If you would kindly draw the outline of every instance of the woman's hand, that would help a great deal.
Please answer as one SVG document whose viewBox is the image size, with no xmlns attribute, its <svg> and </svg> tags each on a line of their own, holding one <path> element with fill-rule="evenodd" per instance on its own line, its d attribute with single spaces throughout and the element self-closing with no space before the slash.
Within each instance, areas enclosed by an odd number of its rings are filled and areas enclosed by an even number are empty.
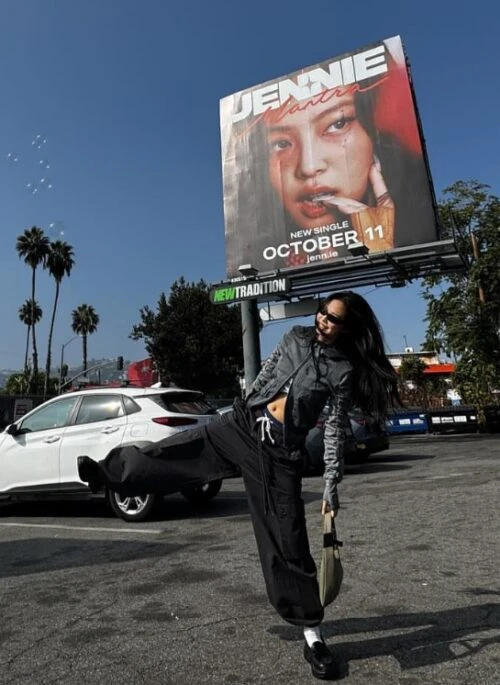
<svg viewBox="0 0 500 685">
<path fill-rule="evenodd" d="M 329 505 L 328 501 L 324 500 L 323 501 L 322 503 L 321 514 L 324 515 L 330 512 L 333 519 L 336 515 L 338 510 L 336 509 L 331 509 L 330 505 Z"/>
<path fill-rule="evenodd" d="M 394 203 L 388 191 L 378 159 L 374 160 L 369 173 L 369 180 L 376 199 L 376 207 L 372 207 L 353 199 L 333 195 L 321 198 L 322 204 L 336 207 L 343 213 L 349 215 L 352 224 L 357 233 L 357 239 L 368 246 L 374 252 L 394 248 Z"/>
</svg>

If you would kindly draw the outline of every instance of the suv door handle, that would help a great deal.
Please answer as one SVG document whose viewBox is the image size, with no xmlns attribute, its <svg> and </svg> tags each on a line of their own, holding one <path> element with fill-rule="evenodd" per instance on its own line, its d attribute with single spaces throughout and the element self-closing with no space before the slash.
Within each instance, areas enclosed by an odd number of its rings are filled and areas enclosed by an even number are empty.
<svg viewBox="0 0 500 685">
<path fill-rule="evenodd" d="M 118 431 L 120 427 L 118 426 L 113 426 L 105 428 L 101 431 L 101 433 L 106 434 L 114 433 L 114 432 Z"/>
<path fill-rule="evenodd" d="M 45 443 L 54 443 L 60 440 L 60 436 L 53 436 L 48 438 L 43 441 Z"/>
</svg>

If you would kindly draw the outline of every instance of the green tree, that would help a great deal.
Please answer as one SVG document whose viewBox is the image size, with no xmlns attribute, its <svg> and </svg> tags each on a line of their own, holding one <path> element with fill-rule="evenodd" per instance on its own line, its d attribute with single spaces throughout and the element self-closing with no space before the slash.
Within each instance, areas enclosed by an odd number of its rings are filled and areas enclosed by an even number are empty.
<svg viewBox="0 0 500 685">
<path fill-rule="evenodd" d="M 448 397 L 448 392 L 450 388 L 450 379 L 439 375 L 431 375 L 426 376 L 425 383 L 428 402 L 427 408 L 436 407 L 441 407 L 452 404 Z"/>
<path fill-rule="evenodd" d="M 183 277 L 173 283 L 168 299 L 162 292 L 155 312 L 147 305 L 140 310 L 141 322 L 133 327 L 130 337 L 134 340 L 144 340 L 146 350 L 157 366 L 163 382 L 172 381 L 178 386 L 197 389 L 218 397 L 231 397 L 239 393 L 238 372 L 243 365 L 241 317 L 239 307 L 212 304 L 209 297 L 209 287 L 202 279 L 197 283 L 187 283 Z"/>
<path fill-rule="evenodd" d="M 427 303 L 427 319 L 428 324 L 426 346 L 453 357 L 457 363 L 453 381 L 464 402 L 473 404 L 481 411 L 493 399 L 492 390 L 500 388 L 500 268 L 500 199 L 489 192 L 489 186 L 475 181 L 459 181 L 445 190 L 443 199 L 439 204 L 439 214 L 445 237 L 455 237 L 458 248 L 468 265 L 468 269 L 461 273 L 433 276 L 425 279 L 423 295 Z"/>
<path fill-rule="evenodd" d="M 61 282 L 65 275 L 69 277 L 74 263 L 74 256 L 73 247 L 64 241 L 55 241 L 49 243 L 49 251 L 46 260 L 46 266 L 50 274 L 55 281 L 56 285 L 54 301 L 49 332 L 47 350 L 47 356 L 45 370 L 44 397 L 47 396 L 51 365 L 51 352 L 53 332 L 60 289 Z"/>
<path fill-rule="evenodd" d="M 420 406 L 427 408 L 427 399 L 425 370 L 426 366 L 425 362 L 416 355 L 403 359 L 399 368 L 400 394 L 405 405 L 410 406 Z"/>
<path fill-rule="evenodd" d="M 442 377 L 425 373 L 427 366 L 423 360 L 417 354 L 404 358 L 399 369 L 399 378 L 400 394 L 406 407 L 420 407 L 427 410 L 433 407 L 441 407 L 448 403 L 447 395 L 448 387 L 447 381 Z"/>
<path fill-rule="evenodd" d="M 5 394 L 12 395 L 23 395 L 28 393 L 30 384 L 30 378 L 29 373 L 22 372 L 18 372 L 10 375 L 7 379 L 5 384 L 4 389 Z"/>
<path fill-rule="evenodd" d="M 4 390 L 5 394 L 16 395 L 21 395 L 28 394 L 33 384 L 30 374 L 19 372 L 10 375 L 6 382 Z M 48 395 L 52 396 L 57 394 L 57 379 L 50 379 L 48 385 Z M 45 385 L 45 373 L 41 370 L 38 374 L 37 380 L 35 387 L 39 389 L 43 388 Z"/>
<path fill-rule="evenodd" d="M 72 311 L 72 330 L 78 335 L 82 336 L 83 352 L 83 372 L 85 373 L 87 369 L 87 340 L 88 336 L 96 331 L 100 320 L 93 306 L 85 304 L 81 304 L 76 309 Z"/>
<path fill-rule="evenodd" d="M 27 327 L 27 333 L 24 364 L 24 373 L 28 376 L 29 366 L 29 344 L 33 318 L 34 318 L 35 323 L 38 323 L 42 317 L 43 312 L 36 300 L 33 306 L 32 301 L 28 299 L 21 306 L 18 311 L 19 318 Z"/>
<path fill-rule="evenodd" d="M 36 276 L 36 271 L 39 265 L 45 266 L 45 264 L 49 249 L 49 240 L 41 228 L 34 226 L 18 236 L 16 243 L 16 249 L 20 258 L 32 269 L 32 291 L 30 303 L 35 306 Z M 33 360 L 32 377 L 33 381 L 31 390 L 35 392 L 37 391 L 36 385 L 38 377 L 38 353 L 36 341 L 36 322 L 35 317 L 33 314 L 31 329 L 33 349 Z"/>
</svg>

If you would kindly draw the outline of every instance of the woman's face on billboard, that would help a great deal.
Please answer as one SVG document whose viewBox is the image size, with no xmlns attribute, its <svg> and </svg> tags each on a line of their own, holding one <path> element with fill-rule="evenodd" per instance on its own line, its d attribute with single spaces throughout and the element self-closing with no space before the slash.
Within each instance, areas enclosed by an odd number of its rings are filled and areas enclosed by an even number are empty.
<svg viewBox="0 0 500 685">
<path fill-rule="evenodd" d="M 335 206 L 325 206 L 317 198 L 327 195 L 361 201 L 367 189 L 370 169 L 373 163 L 373 147 L 370 137 L 357 119 L 353 94 L 330 98 L 325 102 L 317 102 L 318 98 L 296 103 L 300 110 L 269 117 L 266 123 L 269 152 L 269 167 L 270 181 L 294 223 L 303 228 L 312 228 L 325 222 L 338 219 L 339 213 Z"/>
</svg>

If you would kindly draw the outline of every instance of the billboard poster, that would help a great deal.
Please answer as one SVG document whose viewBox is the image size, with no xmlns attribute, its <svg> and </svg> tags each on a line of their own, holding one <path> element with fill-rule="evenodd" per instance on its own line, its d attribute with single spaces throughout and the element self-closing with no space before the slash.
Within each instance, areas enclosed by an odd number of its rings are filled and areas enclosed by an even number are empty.
<svg viewBox="0 0 500 685">
<path fill-rule="evenodd" d="M 348 245 L 361 242 L 367 246 L 371 254 L 434 241 L 437 237 L 434 199 L 419 122 L 401 39 L 397 36 L 228 96 L 221 100 L 220 108 L 227 274 L 230 279 L 239 276 L 238 266 L 249 263 L 260 272 L 307 269 L 348 256 Z"/>
</svg>

